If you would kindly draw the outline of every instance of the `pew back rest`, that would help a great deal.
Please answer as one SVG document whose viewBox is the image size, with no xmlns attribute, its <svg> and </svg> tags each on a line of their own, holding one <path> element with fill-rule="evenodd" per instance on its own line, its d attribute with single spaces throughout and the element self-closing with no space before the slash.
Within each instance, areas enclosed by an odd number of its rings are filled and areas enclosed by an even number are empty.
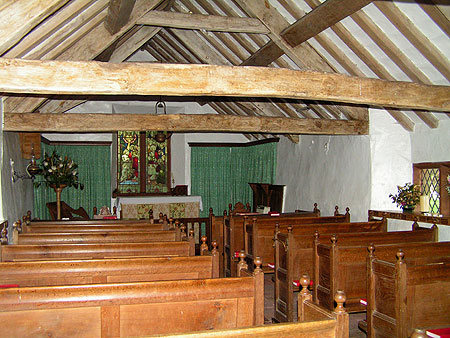
<svg viewBox="0 0 450 338">
<path fill-rule="evenodd" d="M 4 285 L 35 286 L 48 286 L 82 284 L 103 283 L 132 282 L 183 279 L 217 278 L 219 271 L 217 252 L 215 255 L 180 257 L 156 257 L 122 258 L 94 260 L 52 261 L 6 262 L 0 262 L 0 284 Z"/>
<path fill-rule="evenodd" d="M 19 234 L 17 244 L 27 244 L 31 245 L 44 244 L 71 244 L 94 243 L 98 243 L 143 242 L 170 241 L 181 240 L 181 233 L 177 230 L 154 230 L 156 231 L 126 232 L 119 232 L 73 233 L 31 233 Z"/>
<path fill-rule="evenodd" d="M 128 225 L 121 224 L 117 225 L 113 224 L 96 224 L 94 225 L 73 225 L 57 226 L 50 225 L 35 227 L 29 227 L 27 231 L 24 231 L 24 233 L 59 233 L 63 232 L 76 233 L 82 233 L 103 232 L 107 231 L 120 232 L 154 231 L 163 230 L 163 224 L 134 225 L 132 224 Z"/>
<path fill-rule="evenodd" d="M 245 225 L 244 244 L 244 249 L 249 257 L 250 262 L 254 256 L 261 256 L 264 262 L 269 263 L 274 262 L 274 253 L 273 246 L 274 234 L 280 231 L 285 233 L 291 226 L 293 235 L 301 237 L 298 239 L 309 246 L 306 248 L 312 248 L 314 244 L 302 236 L 312 235 L 318 232 L 326 234 L 335 233 L 360 232 L 385 232 L 387 228 L 386 218 L 380 221 L 358 222 L 303 224 L 297 224 L 286 226 L 279 226 L 275 225 L 271 227 L 265 226 L 260 227 L 259 222 L 254 220 L 251 224 L 250 222 Z M 312 273 L 311 268 L 300 272 L 308 273 Z M 300 249 L 304 245 L 299 245 L 295 247 Z M 312 253 L 308 252 L 310 258 Z"/>
<path fill-rule="evenodd" d="M 263 324 L 263 316 L 256 317 L 255 303 L 257 285 L 254 277 L 161 281 L 154 282 L 43 287 L 16 288 L 0 290 L 0 318 L 4 320 L 3 330 L 11 337 L 37 336 L 43 332 L 49 336 L 71 336 L 75 330 L 78 337 L 121 337 L 171 333 L 250 326 Z M 27 321 L 27 325 L 21 325 L 24 317 Z"/>
<path fill-rule="evenodd" d="M 1 261 L 19 261 L 50 260 L 73 259 L 93 259 L 141 256 L 193 256 L 195 250 L 193 241 L 175 241 L 173 242 L 130 243 L 114 243 L 92 244 L 69 244 L 47 245 L 8 245 L 0 247 Z"/>
</svg>

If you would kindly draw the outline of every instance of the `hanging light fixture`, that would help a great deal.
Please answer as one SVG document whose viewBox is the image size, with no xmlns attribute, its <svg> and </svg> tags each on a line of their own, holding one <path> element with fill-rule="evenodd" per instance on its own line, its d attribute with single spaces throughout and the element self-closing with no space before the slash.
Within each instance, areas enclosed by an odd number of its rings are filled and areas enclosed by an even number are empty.
<svg viewBox="0 0 450 338">
<path fill-rule="evenodd" d="M 37 165 L 35 155 L 34 149 L 34 145 L 32 143 L 31 153 L 31 157 L 30 161 L 25 170 L 27 174 L 21 174 L 14 170 L 14 162 L 11 158 L 10 160 L 11 172 L 11 178 L 13 183 L 14 183 L 20 179 L 30 179 L 34 181 L 36 175 L 40 174 L 43 170 Z"/>
<path fill-rule="evenodd" d="M 171 137 L 172 133 L 169 132 L 165 133 L 162 131 L 158 131 L 154 138 L 157 142 L 161 143 L 165 141 Z M 166 106 L 165 102 L 161 100 L 161 96 L 160 99 L 156 104 L 155 107 L 155 114 L 158 115 L 158 109 L 163 110 L 163 114 L 167 115 Z"/>
</svg>

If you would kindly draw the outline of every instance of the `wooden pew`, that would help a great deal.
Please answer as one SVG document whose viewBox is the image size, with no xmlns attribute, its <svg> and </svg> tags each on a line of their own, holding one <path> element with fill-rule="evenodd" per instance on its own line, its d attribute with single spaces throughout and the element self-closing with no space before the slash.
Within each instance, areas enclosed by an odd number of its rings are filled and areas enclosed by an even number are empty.
<svg viewBox="0 0 450 338">
<path fill-rule="evenodd" d="M 180 228 L 176 230 L 162 230 L 134 232 L 100 232 L 90 233 L 86 232 L 76 233 L 31 233 L 19 234 L 15 244 L 33 245 L 54 244 L 66 244 L 111 243 L 120 243 L 127 242 L 131 243 L 165 241 L 181 241 L 181 233 Z"/>
<path fill-rule="evenodd" d="M 275 274 L 274 277 L 274 321 L 279 322 L 293 321 L 293 316 L 294 292 L 298 288 L 293 285 L 294 281 L 298 280 L 302 272 L 312 276 L 313 272 L 314 239 L 318 234 L 317 227 L 314 234 L 304 235 L 305 232 L 303 227 L 292 228 L 288 227 L 287 233 L 281 232 L 277 227 L 275 231 L 274 242 Z M 329 228 L 321 227 L 322 237 L 331 238 L 332 233 L 363 232 L 386 232 L 386 220 L 372 222 L 362 222 L 344 223 L 342 228 L 338 225 L 327 225 Z M 311 233 L 315 229 L 310 229 Z"/>
<path fill-rule="evenodd" d="M 285 223 L 280 227 L 277 223 L 273 226 L 263 225 L 261 227 L 258 221 L 245 225 L 244 249 L 247 255 L 247 259 L 251 265 L 254 257 L 258 256 L 268 263 L 275 263 L 274 242 L 275 235 L 280 232 L 287 232 L 290 226 L 292 229 L 292 235 L 297 236 L 314 235 L 315 232 L 326 233 L 368 232 L 387 232 L 387 221 L 384 219 L 380 221 L 360 222 L 326 223 L 306 224 L 297 223 L 286 225 Z M 308 251 L 304 253 L 297 253 L 300 255 L 308 254 L 308 257 L 312 257 L 312 253 L 313 243 L 308 240 L 306 244 L 302 244 L 299 248 L 303 248 Z M 303 272 L 311 274 L 310 266 L 303 266 Z M 264 266 L 262 270 L 273 272 L 274 270 L 270 268 L 270 270 Z M 306 239 L 301 238 L 302 242 Z"/>
<path fill-rule="evenodd" d="M 264 227 L 271 229 L 272 233 L 269 242 L 271 248 L 273 235 L 273 228 L 278 222 L 281 226 L 296 225 L 318 223 L 333 223 L 349 221 L 348 207 L 345 215 L 338 214 L 338 207 L 336 207 L 335 216 L 312 216 L 306 213 L 288 213 L 277 216 L 264 215 L 258 216 L 252 215 L 251 219 L 248 215 L 228 216 L 224 216 L 223 229 L 223 236 L 219 237 L 222 241 L 221 243 L 219 239 L 219 248 L 221 244 L 223 248 L 224 268 L 224 276 L 235 276 L 236 266 L 236 255 L 242 247 L 248 248 L 249 239 L 248 234 L 257 222 L 261 228 Z M 263 261 L 267 263 L 273 261 L 273 254 L 269 257 L 262 257 Z M 268 270 L 263 267 L 264 272 L 272 272 Z M 256 252 L 253 257 L 260 256 Z M 254 266 L 251 261 L 248 266 Z"/>
<path fill-rule="evenodd" d="M 299 314 L 298 323 L 288 323 L 259 326 L 236 329 L 213 330 L 191 333 L 187 333 L 171 335 L 158 336 L 158 337 L 173 338 L 248 338 L 252 337 L 265 338 L 283 337 L 296 338 L 321 338 L 325 337 L 334 338 L 349 338 L 349 317 L 344 308 L 345 294 L 341 291 L 337 294 L 335 298 L 337 306 L 332 312 L 319 307 L 311 301 L 311 295 L 306 288 L 309 282 L 309 277 L 305 276 L 306 285 L 299 297 Z M 157 336 L 146 336 L 148 338 Z"/>
<path fill-rule="evenodd" d="M 333 299 L 331 295 L 335 293 L 337 289 L 346 289 L 347 301 L 346 306 L 349 312 L 356 312 L 365 311 L 364 305 L 360 304 L 360 298 L 366 298 L 367 286 L 366 282 L 367 278 L 366 268 L 367 252 L 367 247 L 372 244 L 380 244 L 379 249 L 383 250 L 384 246 L 392 245 L 399 247 L 406 246 L 413 242 L 437 242 L 438 238 L 438 230 L 435 225 L 431 229 L 425 228 L 414 227 L 412 231 L 404 231 L 381 233 L 342 234 L 329 236 L 323 236 L 324 238 L 315 237 L 314 260 L 313 268 L 314 272 L 313 278 L 314 284 L 314 301 L 320 305 L 328 309 L 333 308 Z"/>
<path fill-rule="evenodd" d="M 34 337 L 41 336 L 64 337 L 71 336 L 100 338 L 138 336 L 156 334 L 166 334 L 262 325 L 264 320 L 264 292 L 264 275 L 258 267 L 252 276 L 244 277 L 189 280 L 156 281 L 150 282 L 38 287 L 13 288 L 0 290 L 0 317 L 2 321 L 2 332 L 7 332 L 9 337 Z"/>
<path fill-rule="evenodd" d="M 450 321 L 450 243 L 442 242 L 440 247 L 429 245 L 424 248 L 414 247 L 405 247 L 397 252 L 395 256 L 391 256 L 388 260 L 378 258 L 381 252 L 379 245 L 369 251 L 368 264 L 367 320 L 367 337 L 373 338 L 377 337 L 408 338 L 413 332 L 414 328 L 429 329 L 444 327 L 449 327 Z M 443 252 L 443 248 L 448 249 Z"/>
<path fill-rule="evenodd" d="M 238 202 L 234 207 L 229 203 L 229 210 L 224 210 L 223 216 L 215 216 L 211 207 L 209 211 L 209 222 L 211 229 L 211 237 L 218 241 L 220 256 L 227 259 L 226 263 L 221 259 L 221 270 L 222 276 L 227 275 L 235 274 L 235 263 L 232 257 L 234 253 L 233 249 L 238 247 L 237 251 L 242 248 L 243 229 L 244 219 L 250 215 L 259 219 L 269 218 L 270 220 L 274 217 L 266 214 L 252 213 L 251 214 L 249 205 L 245 206 L 241 203 Z M 289 217 L 297 218 L 300 217 L 316 217 L 320 216 L 320 211 L 317 207 L 317 203 L 315 203 L 313 211 L 309 212 L 289 213 L 283 213 L 276 217 L 282 218 Z M 223 254 L 227 248 L 230 254 Z M 225 232 L 227 233 L 227 237 L 225 243 L 224 240 Z M 224 266 L 227 266 L 226 273 Z M 231 251 L 228 249 L 232 247 Z"/>
<path fill-rule="evenodd" d="M 180 241 L 164 242 L 134 243 L 72 244 L 40 245 L 4 245 L 0 246 L 0 261 L 22 261 L 45 260 L 85 259 L 95 259 L 125 257 L 140 256 L 195 256 L 195 243 L 191 233 L 188 239 Z"/>
<path fill-rule="evenodd" d="M 206 251 L 203 256 L 171 257 L 152 257 L 101 259 L 83 260 L 50 261 L 0 262 L 0 285 L 17 285 L 21 287 L 36 286 L 47 286 L 100 283 L 137 282 L 162 280 L 215 278 L 219 278 L 219 259 L 215 241 L 213 251 Z"/>
</svg>

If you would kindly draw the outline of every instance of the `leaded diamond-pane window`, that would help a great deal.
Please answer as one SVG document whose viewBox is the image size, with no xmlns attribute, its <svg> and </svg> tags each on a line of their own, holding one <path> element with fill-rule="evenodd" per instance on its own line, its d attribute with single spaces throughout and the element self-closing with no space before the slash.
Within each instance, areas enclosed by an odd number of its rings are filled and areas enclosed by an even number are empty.
<svg viewBox="0 0 450 338">
<path fill-rule="evenodd" d="M 421 172 L 420 177 L 422 192 L 423 195 L 428 195 L 430 199 L 430 213 L 440 213 L 440 188 L 439 184 L 440 180 L 440 170 L 437 168 L 430 168 L 428 169 L 422 169 Z"/>
</svg>

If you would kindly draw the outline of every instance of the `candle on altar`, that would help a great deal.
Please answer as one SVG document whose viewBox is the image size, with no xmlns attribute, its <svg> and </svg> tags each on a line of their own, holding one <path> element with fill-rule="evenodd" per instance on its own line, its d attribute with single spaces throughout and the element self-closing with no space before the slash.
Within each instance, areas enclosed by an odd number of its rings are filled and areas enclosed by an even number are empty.
<svg viewBox="0 0 450 338">
<path fill-rule="evenodd" d="M 425 212 L 429 212 L 430 208 L 429 197 L 428 195 L 421 195 L 420 198 L 420 212 L 427 213 Z"/>
</svg>

